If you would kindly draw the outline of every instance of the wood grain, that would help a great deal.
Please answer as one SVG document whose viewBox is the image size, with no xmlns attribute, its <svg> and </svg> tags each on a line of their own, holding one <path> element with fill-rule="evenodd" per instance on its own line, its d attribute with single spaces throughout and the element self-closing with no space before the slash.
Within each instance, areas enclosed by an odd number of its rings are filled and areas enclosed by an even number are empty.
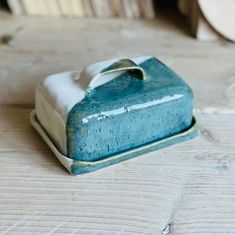
<svg viewBox="0 0 235 235">
<path fill-rule="evenodd" d="M 1 167 L 0 176 L 0 234 L 215 234 L 235 233 L 235 210 L 234 206 L 235 194 L 234 180 L 235 176 L 234 166 L 235 158 L 235 115 L 219 114 L 215 115 L 207 114 L 198 114 L 197 118 L 200 125 L 201 133 L 199 138 L 164 149 L 88 174 L 76 177 L 70 176 L 67 172 L 59 163 L 28 122 L 29 110 L 21 108 L 4 108 L 0 109 L 0 163 Z M 227 122 L 231 125 L 223 125 Z"/>
</svg>

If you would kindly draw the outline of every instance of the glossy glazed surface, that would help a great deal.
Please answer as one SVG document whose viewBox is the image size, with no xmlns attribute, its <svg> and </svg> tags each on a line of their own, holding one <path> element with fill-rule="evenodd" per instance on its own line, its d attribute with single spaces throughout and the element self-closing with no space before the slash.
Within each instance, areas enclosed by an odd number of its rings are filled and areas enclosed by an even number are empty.
<svg viewBox="0 0 235 235">
<path fill-rule="evenodd" d="M 179 78 L 176 74 L 155 58 L 150 58 L 139 65 L 145 70 L 146 80 L 139 80 L 138 75 L 126 73 L 103 85 L 94 89 L 80 102 L 75 105 L 69 113 L 67 121 L 67 156 L 71 158 L 83 161 L 94 161 L 106 158 L 115 154 L 135 148 L 179 133 L 189 128 L 192 122 L 192 115 L 193 99 L 191 90 L 184 81 Z"/>
<path fill-rule="evenodd" d="M 193 118 L 191 127 L 185 131 L 170 137 L 162 139 L 162 140 L 150 143 L 137 148 L 132 149 L 125 152 L 120 153 L 108 158 L 101 160 L 93 162 L 85 162 L 77 160 L 73 160 L 73 164 L 71 166 L 70 172 L 74 175 L 82 174 L 91 172 L 123 161 L 133 158 L 151 151 L 157 150 L 175 144 L 191 139 L 197 136 L 198 134 L 196 120 Z"/>
</svg>

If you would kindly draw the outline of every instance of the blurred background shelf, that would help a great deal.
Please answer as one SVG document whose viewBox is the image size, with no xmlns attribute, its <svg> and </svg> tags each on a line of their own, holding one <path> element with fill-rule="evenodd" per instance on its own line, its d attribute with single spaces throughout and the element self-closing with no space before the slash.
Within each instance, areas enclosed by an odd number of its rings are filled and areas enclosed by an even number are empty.
<svg viewBox="0 0 235 235">
<path fill-rule="evenodd" d="M 166 8 L 174 10 L 185 17 L 185 22 L 188 26 L 190 28 L 191 34 L 199 40 L 210 41 L 219 40 L 222 36 L 232 41 L 235 41 L 235 29 L 234 25 L 235 19 L 235 2 L 232 0 L 175 0 L 32 0 L 1 0 L 1 7 L 10 10 L 12 14 L 18 16 L 22 15 L 42 17 L 81 18 L 89 18 L 93 17 L 98 18 L 111 18 L 118 17 L 131 19 L 142 18 L 153 19 Z"/>
<path fill-rule="evenodd" d="M 176 14 L 171 12 L 160 14 L 153 20 L 104 19 L 100 18 L 80 19 L 73 18 L 65 20 L 58 18 L 11 17 L 11 14 L 0 14 L 0 104 L 20 104 L 33 105 L 34 99 L 34 90 L 36 82 L 47 75 L 64 71 L 79 69 L 88 64 L 101 60 L 117 57 L 148 55 L 154 55 L 178 72 L 193 88 L 196 98 L 196 107 L 201 110 L 218 110 L 235 109 L 234 97 L 235 45 L 225 40 L 221 40 L 214 42 L 199 42 L 188 36 L 188 29 L 184 22 L 183 18 Z"/>
<path fill-rule="evenodd" d="M 15 15 L 42 16 L 77 17 L 117 17 L 138 18 L 142 17 L 147 18 L 154 18 L 155 14 L 154 5 L 154 1 L 152 0 L 93 0 L 33 0 L 5 0 L 5 7 L 7 4 L 11 11 Z"/>
</svg>

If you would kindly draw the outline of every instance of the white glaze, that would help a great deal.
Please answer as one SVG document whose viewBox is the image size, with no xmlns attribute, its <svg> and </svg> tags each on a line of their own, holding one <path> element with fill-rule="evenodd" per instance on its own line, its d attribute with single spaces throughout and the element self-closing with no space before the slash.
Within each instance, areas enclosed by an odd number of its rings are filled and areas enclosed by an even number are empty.
<svg viewBox="0 0 235 235">
<path fill-rule="evenodd" d="M 67 152 L 66 145 L 66 123 L 68 114 L 75 104 L 79 102 L 85 97 L 87 89 L 90 87 L 93 88 L 97 87 L 117 77 L 120 73 L 111 74 L 107 74 L 103 76 L 98 76 L 103 69 L 109 66 L 120 59 L 121 58 L 116 59 L 97 63 L 88 66 L 84 68 L 82 72 L 80 71 L 72 71 L 59 74 L 52 75 L 47 77 L 41 81 L 37 87 L 36 92 L 36 111 L 37 117 L 40 123 L 55 143 L 58 148 L 65 156 Z M 152 56 L 145 56 L 131 59 L 137 64 L 139 64 L 148 59 Z"/>
</svg>

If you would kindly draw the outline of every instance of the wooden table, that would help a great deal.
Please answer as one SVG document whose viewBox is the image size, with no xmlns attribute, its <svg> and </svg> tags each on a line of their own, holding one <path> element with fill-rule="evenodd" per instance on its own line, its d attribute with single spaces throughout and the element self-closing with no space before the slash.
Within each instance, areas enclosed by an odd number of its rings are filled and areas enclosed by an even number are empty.
<svg viewBox="0 0 235 235">
<path fill-rule="evenodd" d="M 162 16 L 154 21 L 96 20 L 16 18 L 1 14 L 0 19 L 0 137 L 0 234 L 116 234 L 120 235 L 129 234 L 235 234 L 235 83 L 235 45 L 224 41 L 209 43 L 197 42 L 187 34 L 187 28 L 183 27 L 182 19 L 178 18 L 171 20 Z M 37 80 L 51 73 L 80 68 L 86 64 L 99 60 L 119 56 L 134 56 L 143 54 L 151 54 L 157 56 L 182 76 L 193 88 L 196 100 L 195 115 L 200 126 L 200 134 L 198 138 L 167 148 L 88 174 L 75 177 L 68 174 L 29 124 L 29 113 L 33 106 L 34 87 Z"/>
</svg>

